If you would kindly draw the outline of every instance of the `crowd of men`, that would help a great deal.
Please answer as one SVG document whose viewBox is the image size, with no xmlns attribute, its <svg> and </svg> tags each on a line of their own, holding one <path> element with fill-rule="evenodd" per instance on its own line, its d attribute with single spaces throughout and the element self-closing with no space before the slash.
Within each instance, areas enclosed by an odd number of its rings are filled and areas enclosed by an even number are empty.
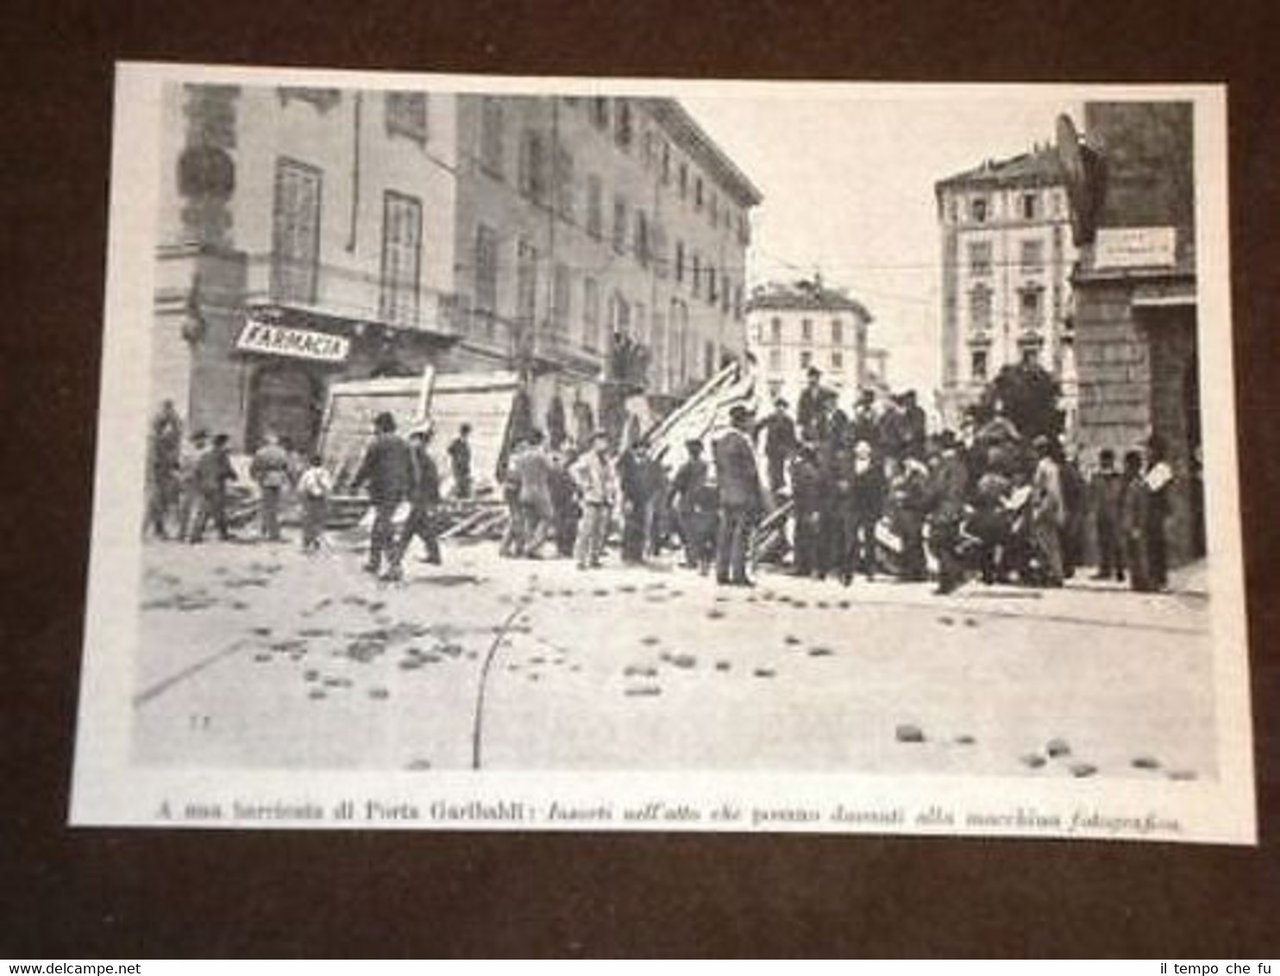
<svg viewBox="0 0 1280 976">
<path fill-rule="evenodd" d="M 1087 523 L 1096 543 L 1098 579 L 1128 580 L 1136 590 L 1153 591 L 1168 586 L 1165 528 L 1172 471 L 1157 438 L 1125 454 L 1120 469 L 1114 451 L 1102 449 L 1088 482 L 1056 436 L 1024 437 L 997 401 L 989 418 L 960 436 L 947 429 L 932 435 L 913 391 L 880 397 L 863 389 L 847 414 L 816 368 L 810 371 L 793 416 L 782 398 L 764 418 L 738 404 L 729 413 L 729 429 L 713 440 L 709 464 L 702 440 L 690 440 L 678 465 L 653 455 L 643 439 L 616 453 L 604 431 L 580 448 L 532 429 L 513 446 L 500 475 L 508 522 L 498 551 L 506 558 L 541 558 L 549 545 L 583 569 L 601 566 L 613 525 L 618 524 L 622 563 L 640 564 L 677 545 L 685 566 L 714 576 L 723 585 L 749 586 L 754 553 L 760 548 L 786 559 L 793 574 L 851 584 L 858 575 L 892 574 L 914 582 L 929 579 L 932 553 L 938 594 L 950 593 L 969 578 L 1059 588 L 1082 561 Z M 434 432 L 428 421 L 400 436 L 393 416 L 381 413 L 350 488 L 367 491 L 374 515 L 365 570 L 388 579 L 401 579 L 404 553 L 415 538 L 422 539 L 428 563 L 441 562 L 436 513 L 442 501 L 440 473 L 430 451 Z M 173 405 L 166 402 L 151 426 L 149 525 L 157 536 L 167 537 L 176 518 L 177 538 L 199 544 L 210 522 L 228 538 L 227 485 L 239 479 L 229 457 L 228 437 L 197 431 L 186 443 Z M 249 463 L 248 478 L 258 485 L 261 537 L 280 539 L 280 508 L 286 493 L 296 496 L 302 516 L 304 550 L 319 547 L 334 481 L 318 456 L 305 461 L 278 437 L 268 433 Z M 456 498 L 473 491 L 469 428 L 465 425 L 447 449 Z M 407 502 L 409 511 L 397 531 L 396 514 Z"/>
</svg>

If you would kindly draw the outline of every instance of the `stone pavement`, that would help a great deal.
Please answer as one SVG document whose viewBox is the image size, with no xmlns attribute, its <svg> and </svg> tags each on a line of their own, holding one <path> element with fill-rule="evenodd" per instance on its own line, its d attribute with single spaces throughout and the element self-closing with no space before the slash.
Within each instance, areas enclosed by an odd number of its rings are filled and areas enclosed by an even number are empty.
<svg viewBox="0 0 1280 976">
<path fill-rule="evenodd" d="M 1039 776 L 1211 777 L 1214 770 L 1207 599 L 1196 592 L 1137 595 L 1117 585 L 1086 582 L 1053 592 L 970 584 L 944 599 L 925 584 L 857 580 L 850 588 L 763 571 L 754 589 L 727 588 L 669 563 L 581 572 L 565 559 L 502 561 L 492 543 L 446 546 L 443 568 L 406 560 L 406 582 L 383 584 L 359 571 L 360 554 L 334 544 L 312 557 L 287 544 L 212 543 L 197 547 L 158 543 L 145 547 L 144 604 L 137 672 L 135 747 L 138 761 L 237 768 L 388 769 L 470 768 L 477 757 L 485 769 L 681 769 L 892 772 L 944 771 Z M 478 748 L 475 716 L 487 662 Z"/>
</svg>

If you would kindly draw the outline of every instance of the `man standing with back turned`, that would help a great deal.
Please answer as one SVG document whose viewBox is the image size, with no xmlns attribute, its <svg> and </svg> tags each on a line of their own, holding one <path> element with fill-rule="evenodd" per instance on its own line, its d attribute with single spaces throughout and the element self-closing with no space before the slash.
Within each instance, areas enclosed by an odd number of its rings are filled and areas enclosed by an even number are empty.
<svg viewBox="0 0 1280 976">
<path fill-rule="evenodd" d="M 719 438 L 714 445 L 715 474 L 719 492 L 720 519 L 717 542 L 717 581 L 724 585 L 750 586 L 746 571 L 747 554 L 753 523 L 763 509 L 759 476 L 749 433 L 751 422 L 750 410 L 741 405 L 735 405 L 730 412 L 731 429 Z"/>
</svg>

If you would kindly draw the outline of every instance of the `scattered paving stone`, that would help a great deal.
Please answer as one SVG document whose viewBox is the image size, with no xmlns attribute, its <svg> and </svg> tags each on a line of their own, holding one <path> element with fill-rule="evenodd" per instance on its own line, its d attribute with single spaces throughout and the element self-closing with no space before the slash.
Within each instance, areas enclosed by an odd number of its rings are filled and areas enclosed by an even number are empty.
<svg viewBox="0 0 1280 976">
<path fill-rule="evenodd" d="M 534 599 L 532 595 L 528 594 L 523 594 L 518 598 L 518 602 L 523 605 L 528 605 L 532 603 Z"/>
<path fill-rule="evenodd" d="M 412 670 L 422 668 L 422 661 L 415 658 L 407 658 L 400 661 L 398 667 L 403 670 Z"/>
<path fill-rule="evenodd" d="M 808 656 L 813 657 L 825 657 L 834 655 L 834 650 L 828 647 L 822 646 L 816 646 L 809 649 Z"/>
<path fill-rule="evenodd" d="M 1159 760 L 1151 756 L 1144 755 L 1136 757 L 1132 760 L 1131 765 L 1135 768 L 1147 770 L 1155 770 L 1160 768 L 1160 764 Z"/>
<path fill-rule="evenodd" d="M 581 665 L 575 664 L 570 666 L 570 671 L 575 672 L 581 672 Z"/>
<path fill-rule="evenodd" d="M 1074 777 L 1083 778 L 1095 775 L 1099 769 L 1093 764 L 1085 762 L 1077 762 L 1069 765 L 1069 770 Z"/>
<path fill-rule="evenodd" d="M 335 631 L 331 628 L 303 628 L 298 631 L 299 636 L 309 638 L 331 636 Z"/>
<path fill-rule="evenodd" d="M 1196 771 L 1187 769 L 1171 770 L 1167 775 L 1170 780 L 1179 781 L 1190 781 L 1198 779 Z"/>
<path fill-rule="evenodd" d="M 706 616 L 711 619 L 720 619 L 726 616 L 725 612 L 717 608 L 708 609 Z"/>
<path fill-rule="evenodd" d="M 382 610 L 386 607 L 385 601 L 373 601 L 367 603 L 367 608 L 370 613 L 375 613 Z"/>
<path fill-rule="evenodd" d="M 384 700 L 389 698 L 389 691 L 386 687 L 376 687 L 370 688 L 368 692 L 369 697 L 376 700 Z"/>
<path fill-rule="evenodd" d="M 327 693 L 323 690 L 319 688 L 314 688 L 309 692 L 308 697 L 314 700 L 324 699 L 327 698 Z"/>
<path fill-rule="evenodd" d="M 352 683 L 350 679 L 343 677 L 330 677 L 323 680 L 323 684 L 327 687 L 334 688 L 344 688 L 351 687 Z"/>
<path fill-rule="evenodd" d="M 265 626 L 257 626 L 252 628 L 252 633 L 261 636 L 269 636 L 272 632 L 272 628 Z"/>
<path fill-rule="evenodd" d="M 623 593 L 633 593 L 637 592 L 637 586 L 630 584 L 622 584 L 617 587 L 617 591 Z"/>
<path fill-rule="evenodd" d="M 541 665 L 545 663 L 545 658 L 541 656 L 533 656 L 528 659 L 528 663 L 535 665 Z"/>
<path fill-rule="evenodd" d="M 512 663 L 507 666 L 507 670 L 511 672 L 520 671 L 520 664 Z"/>
<path fill-rule="evenodd" d="M 1045 747 L 1045 751 L 1050 758 L 1063 758 L 1071 755 L 1071 749 L 1068 743 L 1064 739 L 1056 738 L 1049 741 Z"/>
<path fill-rule="evenodd" d="M 651 636 L 646 636 L 641 639 L 640 643 L 647 646 L 653 646 L 660 643 L 660 639 L 655 636 L 649 635 Z"/>
<path fill-rule="evenodd" d="M 801 639 L 793 635 L 787 635 L 784 639 L 785 644 L 794 646 L 802 643 Z"/>
<path fill-rule="evenodd" d="M 714 597 L 714 601 L 717 603 L 724 603 L 729 602 L 730 598 L 726 595 L 722 594 L 719 594 Z"/>
<path fill-rule="evenodd" d="M 630 687 L 625 690 L 625 695 L 634 697 L 641 696 L 656 696 L 661 694 L 661 687 L 653 685 Z"/>
<path fill-rule="evenodd" d="M 228 605 L 234 610 L 241 611 L 249 609 L 249 604 L 243 601 L 236 600 L 238 601 L 233 601 Z"/>
<path fill-rule="evenodd" d="M 540 674 L 532 672 L 528 674 L 528 679 L 532 682 L 536 682 L 540 680 Z"/>
<path fill-rule="evenodd" d="M 559 591 L 559 595 L 563 597 L 569 597 L 574 595 L 576 591 L 572 589 L 563 589 Z"/>
<path fill-rule="evenodd" d="M 591 594 L 596 597 L 604 597 L 610 595 L 610 591 L 603 589 L 594 589 Z"/>
<path fill-rule="evenodd" d="M 826 609 L 830 606 L 827 601 L 817 601 L 815 604 L 816 608 L 821 609 Z"/>
<path fill-rule="evenodd" d="M 925 735 L 918 725 L 911 724 L 899 724 L 896 728 L 895 733 L 895 737 L 898 742 L 907 743 L 923 743 L 925 740 Z"/>
<path fill-rule="evenodd" d="M 963 622 L 966 627 L 972 628 L 976 628 L 979 626 L 979 622 L 974 618 L 970 617 L 966 617 Z"/>
<path fill-rule="evenodd" d="M 1020 761 L 1025 765 L 1031 768 L 1036 769 L 1040 768 L 1046 765 L 1047 761 L 1044 756 L 1037 753 L 1031 753 L 1020 757 Z"/>
<path fill-rule="evenodd" d="M 954 742 L 959 745 L 974 745 L 976 741 L 972 735 L 964 734 L 955 737 Z"/>
<path fill-rule="evenodd" d="M 309 681 L 316 681 L 319 677 L 319 672 L 314 669 L 306 670 L 303 675 L 304 680 Z"/>
<path fill-rule="evenodd" d="M 407 764 L 406 769 L 410 771 L 423 771 L 431 769 L 431 764 L 429 760 L 423 759 L 414 759 Z"/>
<path fill-rule="evenodd" d="M 267 662 L 271 660 L 271 655 L 264 653 L 259 653 L 254 656 L 254 660 L 257 662 Z"/>
<path fill-rule="evenodd" d="M 767 668 L 756 668 L 753 672 L 753 676 L 760 678 L 772 678 L 776 676 L 776 670 Z"/>
<path fill-rule="evenodd" d="M 477 658 L 477 653 L 474 651 L 467 651 L 465 657 L 473 660 Z"/>
<path fill-rule="evenodd" d="M 650 665 L 631 665 L 624 668 L 623 673 L 625 677 L 656 677 L 658 673 L 658 669 Z"/>
<path fill-rule="evenodd" d="M 793 599 L 791 602 L 792 606 L 797 609 L 804 609 L 809 606 L 808 601 L 802 600 L 797 600 Z"/>
<path fill-rule="evenodd" d="M 731 662 L 726 660 L 720 660 L 715 663 L 715 668 L 717 671 L 726 672 L 730 670 L 731 666 Z"/>
<path fill-rule="evenodd" d="M 953 617 L 944 615 L 937 618 L 939 623 L 945 626 L 953 626 L 955 622 Z"/>
<path fill-rule="evenodd" d="M 696 657 L 690 654 L 677 654 L 668 658 L 669 662 L 674 666 L 683 669 L 690 669 L 696 666 L 697 662 Z"/>
</svg>

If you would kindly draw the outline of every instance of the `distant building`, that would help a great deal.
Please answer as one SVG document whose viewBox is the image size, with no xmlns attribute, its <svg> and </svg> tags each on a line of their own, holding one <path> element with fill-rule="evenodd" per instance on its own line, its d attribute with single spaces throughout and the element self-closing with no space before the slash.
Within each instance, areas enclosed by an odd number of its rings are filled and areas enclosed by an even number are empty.
<svg viewBox="0 0 1280 976">
<path fill-rule="evenodd" d="M 840 398 L 845 406 L 857 389 L 868 384 L 868 329 L 873 317 L 862 303 L 849 296 L 844 289 L 826 287 L 818 277 L 789 284 L 773 283 L 755 288 L 747 306 L 748 344 L 764 379 L 770 398 L 785 397 L 794 408 L 810 367 L 817 367 L 823 374 L 823 384 L 831 389 L 848 392 Z"/>
<path fill-rule="evenodd" d="M 1089 102 L 1084 107 L 1085 146 L 1066 147 L 1072 154 L 1085 152 L 1100 160 L 1090 186 L 1080 186 L 1076 194 L 1080 260 L 1074 277 L 1079 398 L 1078 440 L 1090 460 L 1105 446 L 1118 452 L 1144 447 L 1152 433 L 1162 441 L 1175 474 L 1171 503 L 1170 556 L 1177 563 L 1200 557 L 1205 553 L 1203 484 L 1200 466 L 1201 424 L 1198 363 L 1192 106 L 1184 102 Z"/>
<path fill-rule="evenodd" d="M 1074 415 L 1070 274 L 1075 259 L 1067 197 L 1056 152 L 1038 145 L 1032 152 L 1001 160 L 993 160 L 935 183 L 938 219 L 942 230 L 942 306 L 941 310 L 942 382 L 941 407 L 945 424 L 955 425 L 965 407 L 975 402 L 988 381 L 1004 366 L 1033 360 L 1060 380 L 1069 429 Z"/>
<path fill-rule="evenodd" d="M 152 400 L 171 398 L 195 427 L 229 432 L 237 448 L 252 448 L 272 429 L 304 448 L 314 443 L 332 379 L 418 373 L 428 363 L 443 371 L 513 369 L 524 375 L 539 427 L 557 399 L 571 417 L 594 424 L 607 388 L 671 397 L 684 393 L 745 349 L 744 271 L 751 210 L 760 193 L 674 99 L 518 96 L 259 86 L 174 84 L 163 95 Z"/>
</svg>

